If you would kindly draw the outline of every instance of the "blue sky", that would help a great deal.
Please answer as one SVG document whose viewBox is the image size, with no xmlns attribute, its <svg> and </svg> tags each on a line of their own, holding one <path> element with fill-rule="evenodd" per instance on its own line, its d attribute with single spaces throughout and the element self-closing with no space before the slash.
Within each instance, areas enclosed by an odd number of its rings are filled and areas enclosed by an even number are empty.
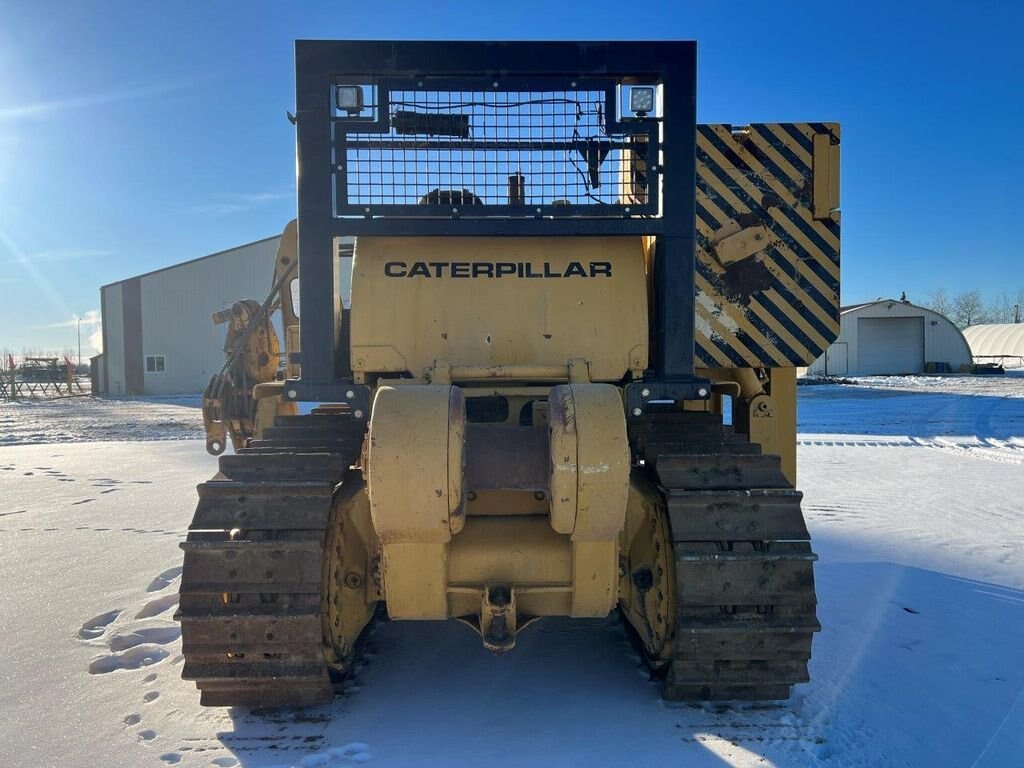
<svg viewBox="0 0 1024 768">
<path fill-rule="evenodd" d="M 978 288 L 987 296 L 1023 288 L 1020 190 L 1024 159 L 1020 132 L 1024 110 L 1024 4 L 1017 2 L 647 2 L 547 2 L 229 3 L 45 3 L 0 1 L 0 347 L 57 349 L 75 346 L 74 316 L 84 316 L 83 353 L 89 351 L 99 285 L 277 233 L 294 214 L 294 133 L 284 114 L 293 104 L 293 40 L 297 38 L 468 39 L 697 39 L 699 46 L 699 119 L 704 122 L 828 120 L 842 122 L 843 302 L 906 294 L 921 302 L 929 290 Z"/>
</svg>

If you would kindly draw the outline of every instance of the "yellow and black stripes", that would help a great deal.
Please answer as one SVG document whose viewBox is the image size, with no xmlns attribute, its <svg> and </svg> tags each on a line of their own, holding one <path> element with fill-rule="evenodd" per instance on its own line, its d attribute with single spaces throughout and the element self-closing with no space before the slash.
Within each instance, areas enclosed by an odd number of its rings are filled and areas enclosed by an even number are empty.
<svg viewBox="0 0 1024 768">
<path fill-rule="evenodd" d="M 698 365 L 707 367 L 808 365 L 821 354 L 839 333 L 839 213 L 832 210 L 825 218 L 815 218 L 815 157 L 821 158 L 820 145 L 838 145 L 840 128 L 836 124 L 791 123 L 787 124 L 754 124 L 735 132 L 729 125 L 700 125 L 697 136 L 697 201 L 696 354 Z M 729 237 L 757 240 L 756 250 L 748 247 L 741 258 L 719 256 L 719 249 Z"/>
</svg>

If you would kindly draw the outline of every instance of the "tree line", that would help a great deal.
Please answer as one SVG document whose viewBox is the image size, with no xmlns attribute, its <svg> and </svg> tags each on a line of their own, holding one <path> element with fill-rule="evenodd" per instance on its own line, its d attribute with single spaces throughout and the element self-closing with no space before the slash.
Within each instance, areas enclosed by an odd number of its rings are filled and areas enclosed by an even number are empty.
<svg viewBox="0 0 1024 768">
<path fill-rule="evenodd" d="M 951 296 L 942 287 L 929 293 L 923 306 L 945 315 L 961 329 L 973 325 L 993 323 L 1021 323 L 1024 319 L 1024 288 L 1019 288 L 1015 293 L 1005 290 L 986 301 L 981 292 L 976 289 L 966 290 Z"/>
</svg>

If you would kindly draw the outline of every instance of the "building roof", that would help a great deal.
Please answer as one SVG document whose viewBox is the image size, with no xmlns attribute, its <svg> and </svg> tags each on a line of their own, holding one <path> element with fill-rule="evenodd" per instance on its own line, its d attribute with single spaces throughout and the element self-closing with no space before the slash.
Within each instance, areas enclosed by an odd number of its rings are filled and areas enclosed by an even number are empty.
<svg viewBox="0 0 1024 768">
<path fill-rule="evenodd" d="M 928 308 L 915 305 L 908 301 L 904 300 L 879 298 L 877 300 L 848 305 L 840 307 L 840 314 L 844 314 L 870 306 L 881 304 L 900 304 L 920 309 L 937 314 L 942 314 Z"/>
<path fill-rule="evenodd" d="M 217 257 L 227 253 L 280 238 L 281 234 L 277 234 L 247 243 L 222 250 L 217 252 L 153 270 L 116 281 L 100 286 L 101 290 L 105 288 L 139 278 L 151 276 L 163 272 Z"/>
<path fill-rule="evenodd" d="M 998 356 L 1003 355 L 1024 357 L 1024 322 L 1015 324 L 983 324 L 966 327 L 963 332 L 974 356 Z"/>
</svg>

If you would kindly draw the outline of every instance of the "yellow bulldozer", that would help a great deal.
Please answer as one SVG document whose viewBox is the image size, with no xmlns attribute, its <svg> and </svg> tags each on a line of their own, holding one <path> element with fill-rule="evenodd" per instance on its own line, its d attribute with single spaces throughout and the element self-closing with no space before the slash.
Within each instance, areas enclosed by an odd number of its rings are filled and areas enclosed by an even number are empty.
<svg viewBox="0 0 1024 768">
<path fill-rule="evenodd" d="M 220 455 L 218 475 L 198 486 L 199 502 L 186 543 L 180 593 L 185 678 L 197 682 L 204 706 L 310 706 L 328 701 L 351 668 L 368 625 L 382 612 L 394 620 L 456 619 L 477 633 L 489 652 L 512 653 L 519 634 L 544 616 L 604 617 L 619 609 L 670 700 L 766 700 L 787 698 L 794 684 L 805 682 L 817 620 L 812 553 L 796 487 L 796 367 L 813 362 L 837 336 L 839 286 L 838 125 L 831 123 L 696 124 L 696 45 L 691 42 L 296 42 L 297 219 L 283 231 L 270 297 L 240 303 L 214 317 L 227 325 L 227 362 L 203 397 L 209 452 Z"/>
</svg>

